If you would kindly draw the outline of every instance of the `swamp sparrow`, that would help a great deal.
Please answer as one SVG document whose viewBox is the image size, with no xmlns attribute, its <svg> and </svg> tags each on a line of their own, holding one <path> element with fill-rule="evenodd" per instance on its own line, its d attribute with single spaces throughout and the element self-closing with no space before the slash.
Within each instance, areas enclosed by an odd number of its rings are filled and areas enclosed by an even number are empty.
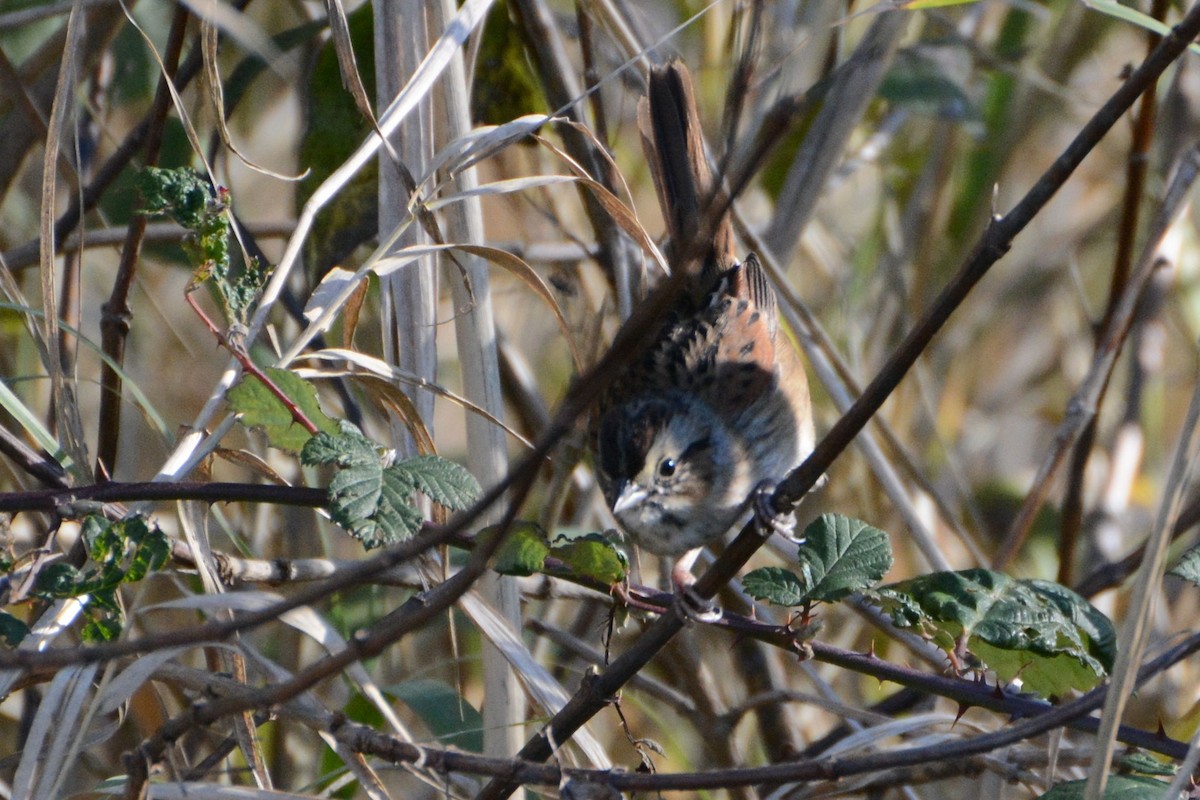
<svg viewBox="0 0 1200 800">
<path fill-rule="evenodd" d="M 701 548 L 756 511 L 771 528 L 785 527 L 766 503 L 771 485 L 796 466 L 812 451 L 814 436 L 807 378 L 795 351 L 778 330 L 777 298 L 754 254 L 737 263 L 733 227 L 727 210 L 716 220 L 703 247 L 696 245 L 707 204 L 725 202 L 714 186 L 705 153 L 689 75 L 679 63 L 652 69 L 648 96 L 639 103 L 639 124 L 668 227 L 672 271 L 685 271 L 685 285 L 667 318 L 638 358 L 601 399 L 596 441 L 599 480 L 607 501 L 621 525 L 636 544 L 654 554 L 678 557 L 671 575 L 677 588 L 686 589 L 695 581 L 689 570 Z"/>
</svg>

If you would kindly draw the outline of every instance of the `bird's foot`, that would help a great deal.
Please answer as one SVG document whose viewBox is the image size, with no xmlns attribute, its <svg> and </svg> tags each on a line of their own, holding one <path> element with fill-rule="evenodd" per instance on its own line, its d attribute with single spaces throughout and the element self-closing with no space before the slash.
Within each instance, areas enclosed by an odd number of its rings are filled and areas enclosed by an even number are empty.
<svg viewBox="0 0 1200 800">
<path fill-rule="evenodd" d="M 700 596 L 694 589 L 695 579 L 690 570 L 691 564 L 695 560 L 694 556 L 689 560 L 686 556 L 675 564 L 671 576 L 674 589 L 673 609 L 685 623 L 692 622 L 711 624 L 718 622 L 722 618 L 723 611 L 716 603 Z"/>
<path fill-rule="evenodd" d="M 777 533 L 791 541 L 801 545 L 805 537 L 796 535 L 797 520 L 792 509 L 782 513 L 773 502 L 773 496 L 778 484 L 771 480 L 764 480 L 758 484 L 754 493 L 753 504 L 755 524 L 761 536 L 766 539 L 773 533 Z"/>
</svg>

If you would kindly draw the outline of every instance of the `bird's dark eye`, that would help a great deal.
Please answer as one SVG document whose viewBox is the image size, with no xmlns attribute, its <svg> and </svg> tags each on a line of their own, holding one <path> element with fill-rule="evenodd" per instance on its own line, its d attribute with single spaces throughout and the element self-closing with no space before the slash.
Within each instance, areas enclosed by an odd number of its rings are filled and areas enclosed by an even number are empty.
<svg viewBox="0 0 1200 800">
<path fill-rule="evenodd" d="M 675 460 L 670 458 L 664 458 L 659 462 L 657 471 L 659 476 L 664 478 L 668 478 L 674 475 L 677 465 Z"/>
</svg>

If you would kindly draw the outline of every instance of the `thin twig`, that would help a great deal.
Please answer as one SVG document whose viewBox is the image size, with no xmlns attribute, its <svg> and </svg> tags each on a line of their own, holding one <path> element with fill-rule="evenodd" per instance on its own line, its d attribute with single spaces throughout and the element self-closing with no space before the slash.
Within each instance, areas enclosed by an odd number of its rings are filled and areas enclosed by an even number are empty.
<svg viewBox="0 0 1200 800">
<path fill-rule="evenodd" d="M 1129 282 L 1147 173 L 1150 147 L 1153 141 L 1156 112 L 1156 91 L 1152 86 L 1142 96 L 1137 108 L 1126 166 L 1126 184 L 1108 300 L 1104 313 L 1095 330 L 1097 349 L 1101 344 L 1100 337 L 1107 328 L 1116 312 L 1121 296 Z M 1085 472 L 1096 439 L 1099 410 L 1107 390 L 1107 381 L 1097 399 L 1097 412 L 1081 432 L 1072 450 L 1063 503 L 1057 581 L 1065 586 L 1071 583 L 1077 541 L 1083 520 L 1083 497 Z M 1165 18 L 1168 5 L 1167 0 L 1153 0 L 1151 17 L 1161 22 Z M 1148 55 L 1158 43 L 1160 36 L 1146 30 L 1146 51 Z"/>
<path fill-rule="evenodd" d="M 102 363 L 100 380 L 101 386 L 95 473 L 99 475 L 111 476 L 115 470 L 121 426 L 123 369 L 126 343 L 131 324 L 132 310 L 129 305 L 129 295 L 135 276 L 147 223 L 146 214 L 135 212 L 128 226 L 121 258 L 108 301 L 103 306 L 100 326 L 102 339 L 102 351 L 110 358 Z M 160 77 L 151 111 L 144 147 L 145 166 L 157 165 L 167 116 L 171 106 L 171 94 L 167 85 L 177 73 L 190 13 L 183 3 L 175 8 L 163 58 L 164 72 Z"/>
</svg>

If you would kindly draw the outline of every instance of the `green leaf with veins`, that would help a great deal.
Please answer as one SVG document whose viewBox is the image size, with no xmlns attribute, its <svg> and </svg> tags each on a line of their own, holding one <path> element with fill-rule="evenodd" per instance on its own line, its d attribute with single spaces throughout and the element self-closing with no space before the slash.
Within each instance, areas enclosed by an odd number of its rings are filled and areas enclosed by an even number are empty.
<svg viewBox="0 0 1200 800">
<path fill-rule="evenodd" d="M 785 568 L 769 567 L 751 571 L 744 580 L 745 589 L 757 599 L 779 605 L 796 606 L 816 602 L 836 602 L 851 593 L 864 590 L 875 584 L 890 568 L 893 562 L 890 544 L 886 534 L 864 522 L 836 514 L 824 514 L 808 525 L 798 552 L 799 574 Z"/>
<path fill-rule="evenodd" d="M 824 514 L 807 526 L 804 533 L 805 541 L 800 547 L 798 559 L 807 580 L 806 599 L 824 602 L 834 602 L 856 591 L 864 590 L 875 584 L 892 567 L 893 559 L 889 540 L 884 532 L 861 521 L 837 514 Z"/>
<path fill-rule="evenodd" d="M 312 436 L 306 428 L 295 420 L 288 408 L 257 376 L 248 374 L 227 393 L 227 401 L 234 412 L 240 415 L 240 422 L 248 428 L 261 429 L 265 434 L 271 447 L 298 454 Z M 288 369 L 269 367 L 262 371 L 291 401 L 318 430 L 333 435 L 339 432 L 338 423 L 323 412 L 318 401 L 316 387 Z"/>
<path fill-rule="evenodd" d="M 799 606 L 806 602 L 806 588 L 801 578 L 789 570 L 777 567 L 764 567 L 752 571 L 743 578 L 743 587 L 755 599 L 782 606 Z"/>
<path fill-rule="evenodd" d="M 476 478 L 460 464 L 435 455 L 424 455 L 398 462 L 393 468 L 405 472 L 416 488 L 432 500 L 451 510 L 458 511 L 465 510 L 481 496 L 482 490 Z"/>
<path fill-rule="evenodd" d="M 339 435 L 320 432 L 305 443 L 301 452 L 302 463 L 309 465 L 333 465 L 340 468 L 328 486 L 331 518 L 357 538 L 369 549 L 408 539 L 420 529 L 424 518 L 415 505 L 413 494 L 419 490 L 435 501 L 453 509 L 465 508 L 478 496 L 479 488 L 474 478 L 459 465 L 437 456 L 425 456 L 391 464 L 381 450 L 349 423 L 342 421 Z"/>
<path fill-rule="evenodd" d="M 890 613 L 897 627 L 911 627 L 955 657 L 973 656 L 1006 683 L 1019 675 L 1026 689 L 1048 697 L 1059 697 L 1072 689 L 1087 691 L 1106 677 L 1115 657 L 1115 634 L 1109 620 L 1081 597 L 1062 586 L 1044 581 L 1019 581 L 1001 573 L 978 569 L 957 572 L 941 572 L 878 588 L 869 595 Z"/>
</svg>

